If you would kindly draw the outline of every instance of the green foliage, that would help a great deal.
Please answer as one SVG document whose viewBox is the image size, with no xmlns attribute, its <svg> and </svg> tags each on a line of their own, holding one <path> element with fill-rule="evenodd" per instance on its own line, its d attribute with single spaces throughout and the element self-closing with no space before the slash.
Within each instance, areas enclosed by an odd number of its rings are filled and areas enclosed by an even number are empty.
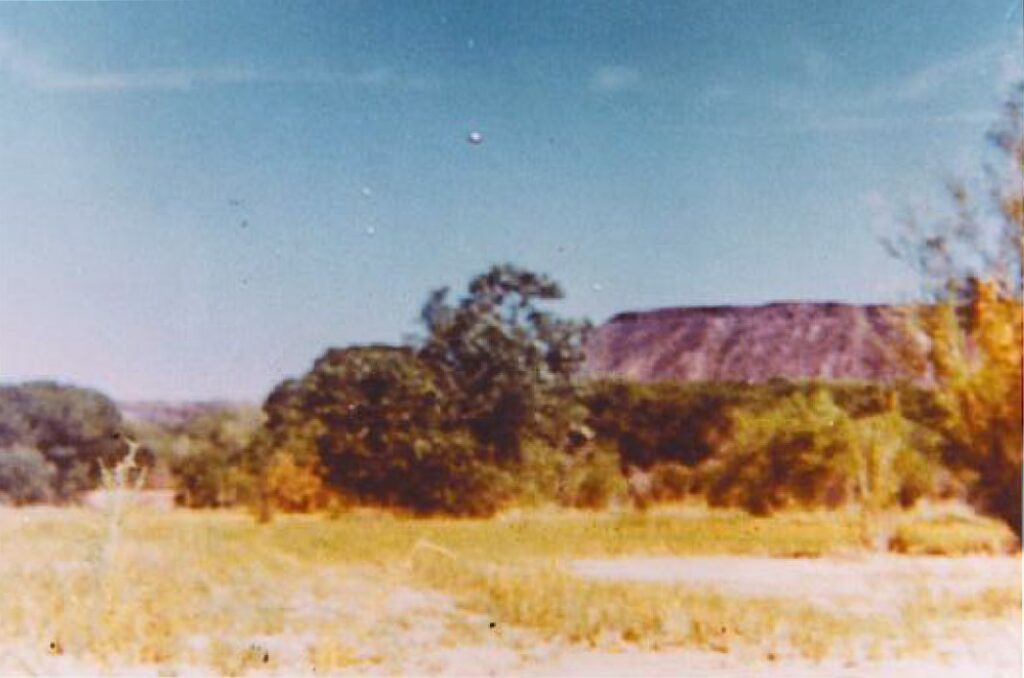
<svg viewBox="0 0 1024 678">
<path fill-rule="evenodd" d="M 907 384 L 796 382 L 776 380 L 762 384 L 670 383 L 641 384 L 618 381 L 599 381 L 588 384 L 583 398 L 589 409 L 588 424 L 597 434 L 597 443 L 617 448 L 624 464 L 646 470 L 650 501 L 675 501 L 692 494 L 706 496 L 712 503 L 742 507 L 761 514 L 789 505 L 834 506 L 852 501 L 871 510 L 897 503 L 909 506 L 922 497 L 957 492 L 957 483 L 940 462 L 942 409 L 933 392 Z"/>
<path fill-rule="evenodd" d="M 175 501 L 180 505 L 191 508 L 210 508 L 234 506 L 244 503 L 254 497 L 257 488 L 255 477 L 244 472 L 233 459 L 231 453 L 219 453 L 212 450 L 189 454 L 175 461 L 172 470 L 175 480 Z"/>
<path fill-rule="evenodd" d="M 626 481 L 621 472 L 619 455 L 606 449 L 590 449 L 573 454 L 551 446 L 543 441 L 533 440 L 524 445 L 522 462 L 514 470 L 516 499 L 522 504 L 535 506 L 548 504 L 581 508 L 604 508 L 614 501 L 623 499 L 626 494 Z"/>
<path fill-rule="evenodd" d="M 739 505 L 756 514 L 764 514 L 791 505 L 837 505 L 847 498 L 849 491 L 848 482 L 851 460 L 852 419 L 824 391 L 810 396 L 795 394 L 783 400 L 776 406 L 757 412 L 740 411 L 734 418 L 735 431 L 719 457 L 706 466 L 705 472 L 711 475 L 708 499 L 714 505 Z"/>
<path fill-rule="evenodd" d="M 933 426 L 941 416 L 932 394 L 923 389 L 906 384 L 891 385 L 864 383 L 791 382 L 780 380 L 757 384 L 701 383 L 635 383 L 613 380 L 602 380 L 588 383 L 583 392 L 583 401 L 588 410 L 587 425 L 596 433 L 598 441 L 616 447 L 625 464 L 646 468 L 654 464 L 671 462 L 693 467 L 707 459 L 732 437 L 737 413 L 741 411 L 759 412 L 769 408 L 775 403 L 798 394 L 807 396 L 822 390 L 850 417 L 861 418 L 886 412 L 895 403 L 903 417 L 922 426 Z"/>
<path fill-rule="evenodd" d="M 672 461 L 692 466 L 709 457 L 728 426 L 727 408 L 747 396 L 747 391 L 727 385 L 687 385 L 670 383 L 640 384 L 621 381 L 597 381 L 587 385 L 583 396 L 588 412 L 587 423 L 600 439 L 616 446 L 624 463 L 644 467 L 660 461 Z"/>
<path fill-rule="evenodd" d="M 573 456 L 542 441 L 530 440 L 524 446 L 522 452 L 522 461 L 515 474 L 518 489 L 516 499 L 521 504 L 528 506 L 538 506 L 548 504 L 566 504 L 570 483 L 568 479 L 575 461 Z"/>
<path fill-rule="evenodd" d="M 38 450 L 22 446 L 17 446 L 0 450 L 0 504 L 11 504 L 18 506 L 25 504 L 49 501 L 53 497 L 56 469 Z"/>
<path fill-rule="evenodd" d="M 450 413 L 452 404 L 436 374 L 411 349 L 375 346 L 329 350 L 300 382 L 288 382 L 277 388 L 266 403 L 268 422 L 266 433 L 273 446 L 292 445 L 300 456 L 314 453 L 331 487 L 353 498 L 423 513 L 440 512 L 477 514 L 493 512 L 504 496 L 507 477 L 499 469 L 476 457 L 472 438 L 456 426 Z"/>
<path fill-rule="evenodd" d="M 901 416 L 894 401 L 889 411 L 856 419 L 838 405 L 829 391 L 820 388 L 809 393 L 797 392 L 772 405 L 761 409 L 736 409 L 733 414 L 733 432 L 721 452 L 700 468 L 711 504 L 740 506 L 758 515 L 789 507 L 833 507 L 852 501 L 872 512 L 900 502 L 907 504 L 934 490 L 937 459 L 927 453 L 935 448 L 934 436 Z"/>
<path fill-rule="evenodd" d="M 420 314 L 428 333 L 419 354 L 436 371 L 447 385 L 452 414 L 471 433 L 479 448 L 479 453 L 500 464 L 520 461 L 524 440 L 536 436 L 559 445 L 574 423 L 575 377 L 583 360 L 584 323 L 563 319 L 544 309 L 541 303 L 561 299 L 564 291 L 549 277 L 507 264 L 495 267 L 471 280 L 466 295 L 455 304 L 449 304 L 447 287 L 433 292 Z"/>
<path fill-rule="evenodd" d="M 453 305 L 447 301 L 447 289 L 432 293 L 421 314 L 428 333 L 418 348 L 377 346 L 330 349 L 303 378 L 280 383 L 264 404 L 267 422 L 254 446 L 260 459 L 287 452 L 298 463 L 316 463 L 331 490 L 358 501 L 413 510 L 418 513 L 489 514 L 519 492 L 524 443 L 532 439 L 560 446 L 583 417 L 576 399 L 575 375 L 581 363 L 584 325 L 556 317 L 540 305 L 563 296 L 559 286 L 547 277 L 507 265 L 495 267 L 471 281 L 466 296 Z"/>
<path fill-rule="evenodd" d="M 253 500 L 257 495 L 260 466 L 251 451 L 251 444 L 262 419 L 259 411 L 254 408 L 226 407 L 200 414 L 168 429 L 159 450 L 160 457 L 168 459 L 175 486 L 175 497 L 178 504 L 189 507 L 226 507 Z"/>
<path fill-rule="evenodd" d="M 618 454 L 600 450 L 595 452 L 574 467 L 575 472 L 570 476 L 566 503 L 578 508 L 597 509 L 605 508 L 614 501 L 623 499 L 627 492 L 627 483 L 621 472 Z"/>
<path fill-rule="evenodd" d="M 99 461 L 111 462 L 125 453 L 124 443 L 118 435 L 122 425 L 121 416 L 114 402 L 97 391 L 49 382 L 33 382 L 0 387 L 0 447 L 21 446 L 38 450 L 54 470 L 52 478 L 52 497 L 59 500 L 68 500 L 97 485 L 99 478 Z"/>
<path fill-rule="evenodd" d="M 941 467 L 937 454 L 939 439 L 935 433 L 906 419 L 895 410 L 854 420 L 854 439 L 853 471 L 856 475 L 856 497 L 861 505 L 871 510 L 877 510 L 889 507 L 896 503 L 908 509 L 921 497 L 935 494 Z"/>
</svg>

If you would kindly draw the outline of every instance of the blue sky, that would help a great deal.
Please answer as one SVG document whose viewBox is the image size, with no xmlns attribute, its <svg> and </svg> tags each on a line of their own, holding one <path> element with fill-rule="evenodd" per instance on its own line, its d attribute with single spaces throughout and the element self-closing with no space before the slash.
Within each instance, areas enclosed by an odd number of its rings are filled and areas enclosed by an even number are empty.
<svg viewBox="0 0 1024 678">
<path fill-rule="evenodd" d="M 601 321 L 617 311 L 672 305 L 809 300 L 891 301 L 909 298 L 916 284 L 884 254 L 876 239 L 903 207 L 934 204 L 945 176 L 974 173 L 1005 88 L 1024 71 L 1020 1 L 709 2 L 429 2 L 37 4 L 0 4 L 0 381 L 47 377 L 98 387 L 119 398 L 261 398 L 278 380 L 303 372 L 328 345 L 398 340 L 411 331 L 428 290 L 448 283 L 457 287 L 494 262 L 511 261 L 548 272 L 565 284 L 564 312 Z M 485 137 L 479 146 L 465 142 L 474 129 Z"/>
</svg>

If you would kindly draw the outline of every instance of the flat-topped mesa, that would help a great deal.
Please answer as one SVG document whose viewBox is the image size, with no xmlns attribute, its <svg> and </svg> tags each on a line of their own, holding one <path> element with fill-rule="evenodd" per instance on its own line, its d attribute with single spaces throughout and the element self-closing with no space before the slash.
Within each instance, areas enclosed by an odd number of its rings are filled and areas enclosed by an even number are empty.
<svg viewBox="0 0 1024 678">
<path fill-rule="evenodd" d="M 687 307 L 620 313 L 592 331 L 587 341 L 585 373 L 593 377 L 615 377 L 638 381 L 673 381 L 762 382 L 777 378 L 793 380 L 927 381 L 910 366 L 923 355 L 924 343 L 908 340 L 906 307 L 802 302 L 746 306 Z"/>
</svg>

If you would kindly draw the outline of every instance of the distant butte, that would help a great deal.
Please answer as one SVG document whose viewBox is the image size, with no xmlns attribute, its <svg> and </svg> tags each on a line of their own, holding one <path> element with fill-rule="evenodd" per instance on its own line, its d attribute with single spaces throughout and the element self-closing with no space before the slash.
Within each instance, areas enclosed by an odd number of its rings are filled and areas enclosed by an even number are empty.
<svg viewBox="0 0 1024 678">
<path fill-rule="evenodd" d="M 772 379 L 893 382 L 904 381 L 927 382 L 927 375 L 913 372 L 910 366 L 923 357 L 927 342 L 918 334 L 912 341 L 906 331 L 908 307 L 797 302 L 747 306 L 680 307 L 618 314 L 593 330 L 587 339 L 585 373 L 592 377 L 615 377 L 634 381 L 715 382 L 764 382 Z"/>
</svg>

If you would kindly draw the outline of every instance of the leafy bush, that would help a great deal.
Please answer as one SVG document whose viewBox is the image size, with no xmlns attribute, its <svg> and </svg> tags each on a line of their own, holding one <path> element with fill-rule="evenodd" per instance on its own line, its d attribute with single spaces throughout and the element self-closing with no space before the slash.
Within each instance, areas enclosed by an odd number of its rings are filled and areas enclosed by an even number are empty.
<svg viewBox="0 0 1024 678">
<path fill-rule="evenodd" d="M 56 470 L 53 464 L 47 461 L 44 455 L 37 450 L 21 446 L 0 450 L 0 504 L 8 503 L 17 506 L 25 504 L 43 502 L 51 500 L 54 492 L 53 482 L 56 475 Z"/>
<path fill-rule="evenodd" d="M 940 383 L 937 393 L 944 415 L 939 428 L 946 440 L 945 457 L 948 464 L 970 480 L 972 498 L 983 510 L 1005 521 L 1020 538 L 1021 532 L 1022 498 L 1022 456 L 1024 449 L 1022 418 L 1022 345 L 1024 341 L 1024 308 L 1018 299 L 999 298 L 994 284 L 977 282 L 969 302 L 962 310 L 968 319 L 961 319 L 952 303 L 945 303 L 924 323 L 932 340 L 931 362 Z M 1017 226 L 1019 243 L 1024 233 L 1024 215 Z"/>
<path fill-rule="evenodd" d="M 738 412 L 760 412 L 771 408 L 774 404 L 798 394 L 808 397 L 817 392 L 825 392 L 847 416 L 861 418 L 889 411 L 894 403 L 904 417 L 923 426 L 934 427 L 943 415 L 931 392 L 907 384 L 891 385 L 863 383 L 793 382 L 778 380 L 756 384 L 702 383 L 634 383 L 616 380 L 601 380 L 588 383 L 582 395 L 588 411 L 587 424 L 596 433 L 598 441 L 616 447 L 625 464 L 647 469 L 657 463 L 671 462 L 694 467 L 710 457 L 732 436 Z"/>
<path fill-rule="evenodd" d="M 478 458 L 473 438 L 454 424 L 443 382 L 411 349 L 376 346 L 329 350 L 302 380 L 281 384 L 266 403 L 268 422 L 264 435 L 272 450 L 289 444 L 299 454 L 315 455 L 331 488 L 357 500 L 408 509 L 421 513 L 485 514 L 495 511 L 509 492 L 509 476 L 501 469 Z"/>
<path fill-rule="evenodd" d="M 598 381 L 589 383 L 584 392 L 584 401 L 588 410 L 587 424 L 594 430 L 599 440 L 616 447 L 624 463 L 644 468 L 658 462 L 671 461 L 692 466 L 709 457 L 728 425 L 727 408 L 743 397 L 742 392 L 728 386 L 708 384 L 688 385 L 671 383 L 639 384 L 621 381 Z"/>
<path fill-rule="evenodd" d="M 229 453 L 220 454 L 210 451 L 189 454 L 174 461 L 172 469 L 176 484 L 175 493 L 175 500 L 179 505 L 191 508 L 213 508 L 235 506 L 249 501 L 255 497 L 257 489 L 256 478 L 239 467 L 232 461 Z"/>
<path fill-rule="evenodd" d="M 902 508 L 911 508 L 921 499 L 931 496 L 942 498 L 962 496 L 962 484 L 950 473 L 933 459 L 911 447 L 903 447 L 894 460 L 892 470 L 898 480 L 896 499 Z"/>
<path fill-rule="evenodd" d="M 654 465 L 650 470 L 651 488 L 652 499 L 656 501 L 678 501 L 683 499 L 694 490 L 694 474 L 692 469 L 682 464 L 668 462 Z"/>
<path fill-rule="evenodd" d="M 821 505 L 837 505 L 848 497 L 850 492 L 852 420 L 824 391 L 810 397 L 798 393 L 783 400 L 778 405 L 759 412 L 740 411 L 734 417 L 735 432 L 719 457 L 705 467 L 705 473 L 711 474 L 708 498 L 713 505 L 741 506 L 756 514 L 765 514 L 792 504 Z"/>
<path fill-rule="evenodd" d="M 759 515 L 789 506 L 832 507 L 852 501 L 872 511 L 897 503 L 912 504 L 918 497 L 935 492 L 938 467 L 936 435 L 901 416 L 894 398 L 888 412 L 855 419 L 837 404 L 828 390 L 819 389 L 807 395 L 799 391 L 769 407 L 757 410 L 738 409 L 733 412 L 733 432 L 719 454 L 697 470 L 713 505 L 740 506 Z"/>
<path fill-rule="evenodd" d="M 598 509 L 604 508 L 615 501 L 623 499 L 627 492 L 627 482 L 620 469 L 620 460 L 616 453 L 605 451 L 595 451 L 581 463 L 574 466 L 568 484 L 566 499 L 568 504 L 577 508 Z"/>
<path fill-rule="evenodd" d="M 272 459 L 266 471 L 265 482 L 265 491 L 268 499 L 274 508 L 288 512 L 307 512 L 323 507 L 327 499 L 320 469 L 316 465 L 298 463 L 290 454 L 278 453 Z"/>
<path fill-rule="evenodd" d="M 522 463 L 514 470 L 514 491 L 517 502 L 527 505 L 539 505 L 550 504 L 580 508 L 602 508 L 617 500 L 623 499 L 626 494 L 626 480 L 621 471 L 619 455 L 613 451 L 605 449 L 585 449 L 572 454 L 541 441 L 533 440 L 524 446 Z"/>
<path fill-rule="evenodd" d="M 125 447 L 118 435 L 122 426 L 121 414 L 111 400 L 97 391 L 49 382 L 32 382 L 0 387 L 0 447 L 22 446 L 39 451 L 54 469 L 51 481 L 51 498 L 58 500 L 69 500 L 99 483 L 99 461 L 110 462 L 125 454 Z"/>
<path fill-rule="evenodd" d="M 194 508 L 232 506 L 254 500 L 258 495 L 260 466 L 251 445 L 262 418 L 258 410 L 242 407 L 221 409 L 203 413 L 174 428 L 159 453 L 169 459 L 171 473 L 174 481 L 176 502 L 181 505 Z"/>
<path fill-rule="evenodd" d="M 547 504 L 566 504 L 570 482 L 569 477 L 575 460 L 573 456 L 542 441 L 532 439 L 523 446 L 522 461 L 515 474 L 516 499 L 519 503 L 529 506 L 535 506 Z"/>
<path fill-rule="evenodd" d="M 870 509 L 881 509 L 898 503 L 908 509 L 920 498 L 936 493 L 941 466 L 937 457 L 938 437 L 932 432 L 907 420 L 894 411 L 856 420 L 853 435 L 855 473 L 857 474 L 857 500 Z"/>
</svg>

